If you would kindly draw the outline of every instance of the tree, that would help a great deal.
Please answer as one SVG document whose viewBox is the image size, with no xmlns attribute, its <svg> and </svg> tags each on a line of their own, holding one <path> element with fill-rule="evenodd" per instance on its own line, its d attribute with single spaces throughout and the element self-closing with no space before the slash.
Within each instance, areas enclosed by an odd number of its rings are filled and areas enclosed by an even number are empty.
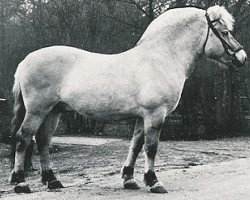
<svg viewBox="0 0 250 200">
<path fill-rule="evenodd" d="M 1 0 L 0 5 L 0 83 L 4 98 L 8 100 L 9 105 L 11 105 L 11 88 L 13 84 L 13 76 L 18 63 L 29 53 L 37 49 L 53 45 L 68 45 L 100 53 L 116 53 L 121 52 L 133 47 L 139 39 L 151 21 L 169 8 L 189 5 L 199 6 L 205 8 L 215 4 L 222 5 L 234 13 L 236 20 L 235 34 L 237 39 L 243 44 L 249 53 L 250 40 L 248 32 L 250 26 L 249 17 L 249 8 L 250 4 L 248 0 L 233 0 L 229 1 L 221 0 L 126 0 L 37 0 Z M 238 127 L 242 127 L 241 123 L 243 110 L 242 99 L 245 95 L 248 99 L 248 104 L 244 103 L 244 111 L 249 110 L 248 90 L 246 71 L 237 73 L 239 72 L 219 71 L 216 63 L 205 60 L 199 66 L 207 66 L 198 68 L 188 81 L 185 87 L 180 104 L 176 113 L 181 113 L 181 120 L 187 132 L 194 132 L 197 123 L 202 124 L 206 133 L 213 134 L 215 129 L 220 132 L 227 132 L 230 124 L 237 124 L 231 121 L 237 121 Z M 68 123 L 73 132 L 77 131 L 72 128 L 84 124 L 79 128 L 83 132 L 89 132 L 89 128 L 93 125 L 99 127 L 98 122 L 89 123 L 75 113 L 64 115 L 65 123 Z"/>
</svg>

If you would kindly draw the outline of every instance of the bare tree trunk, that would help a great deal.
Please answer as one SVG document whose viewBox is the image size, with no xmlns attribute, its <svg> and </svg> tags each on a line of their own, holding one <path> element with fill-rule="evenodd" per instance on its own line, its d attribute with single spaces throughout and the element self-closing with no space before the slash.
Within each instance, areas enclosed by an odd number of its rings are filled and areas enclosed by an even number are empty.
<svg viewBox="0 0 250 200">
<path fill-rule="evenodd" d="M 149 0 L 148 2 L 149 10 L 149 16 L 148 14 L 149 18 L 149 22 L 148 23 L 152 22 L 154 19 L 155 18 L 154 13 L 154 9 L 153 0 Z"/>
</svg>

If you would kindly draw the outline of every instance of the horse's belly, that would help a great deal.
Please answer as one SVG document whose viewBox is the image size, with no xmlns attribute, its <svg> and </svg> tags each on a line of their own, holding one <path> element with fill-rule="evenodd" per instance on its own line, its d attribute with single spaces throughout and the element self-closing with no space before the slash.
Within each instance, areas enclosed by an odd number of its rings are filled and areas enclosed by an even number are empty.
<svg viewBox="0 0 250 200">
<path fill-rule="evenodd" d="M 91 102 L 82 103 L 74 104 L 68 104 L 72 109 L 76 111 L 80 114 L 89 117 L 102 120 L 117 120 L 129 118 L 131 117 L 135 117 L 139 116 L 139 109 L 135 108 L 135 107 L 123 105 L 121 106 L 115 103 L 114 104 L 102 102 L 93 101 Z"/>
<path fill-rule="evenodd" d="M 89 87 L 86 89 L 82 88 L 78 90 L 74 89 L 75 90 L 66 90 L 61 93 L 61 100 L 71 108 L 81 114 L 89 116 L 96 118 L 119 118 L 123 118 L 127 116 L 134 116 L 139 114 L 139 108 L 133 95 L 128 92 L 124 92 L 124 89 L 117 90 L 113 89 L 106 91 L 105 88 L 97 87 L 93 88 Z"/>
<path fill-rule="evenodd" d="M 102 118 L 106 117 L 113 118 L 123 118 L 127 116 L 133 116 L 138 114 L 138 109 L 136 105 L 131 101 L 125 101 L 127 102 L 121 101 L 99 101 L 99 99 L 97 99 L 90 102 L 88 102 L 84 101 L 78 105 L 76 104 L 76 110 L 81 114 L 95 117 L 96 118 Z"/>
</svg>

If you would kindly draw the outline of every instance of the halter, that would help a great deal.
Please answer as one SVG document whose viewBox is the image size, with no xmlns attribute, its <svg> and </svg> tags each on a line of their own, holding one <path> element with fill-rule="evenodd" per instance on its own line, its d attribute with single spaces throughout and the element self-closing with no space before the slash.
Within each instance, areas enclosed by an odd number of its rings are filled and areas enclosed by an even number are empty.
<svg viewBox="0 0 250 200">
<path fill-rule="evenodd" d="M 207 35 L 203 48 L 203 52 L 205 52 L 205 47 L 208 40 L 209 34 L 210 29 L 212 29 L 213 32 L 221 42 L 225 50 L 228 55 L 234 55 L 235 57 L 235 52 L 236 53 L 243 49 L 244 48 L 240 45 L 237 47 L 236 48 L 231 46 L 221 35 L 221 33 L 214 27 L 213 23 L 217 21 L 218 21 L 218 19 L 216 20 L 211 21 L 207 13 L 207 11 L 205 15 L 205 16 L 207 20 L 208 24 L 208 30 Z M 233 54 L 232 54 L 227 50 L 229 49 L 234 52 Z"/>
</svg>

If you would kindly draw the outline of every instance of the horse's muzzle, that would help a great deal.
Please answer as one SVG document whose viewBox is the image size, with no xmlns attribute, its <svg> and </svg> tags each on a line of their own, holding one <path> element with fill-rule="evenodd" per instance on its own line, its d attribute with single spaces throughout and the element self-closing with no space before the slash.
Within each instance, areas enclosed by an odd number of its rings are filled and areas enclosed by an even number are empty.
<svg viewBox="0 0 250 200">
<path fill-rule="evenodd" d="M 247 58 L 246 52 L 242 49 L 241 50 L 237 52 L 233 55 L 232 64 L 236 66 L 236 67 L 240 67 L 244 66 L 245 62 L 246 62 Z"/>
</svg>

